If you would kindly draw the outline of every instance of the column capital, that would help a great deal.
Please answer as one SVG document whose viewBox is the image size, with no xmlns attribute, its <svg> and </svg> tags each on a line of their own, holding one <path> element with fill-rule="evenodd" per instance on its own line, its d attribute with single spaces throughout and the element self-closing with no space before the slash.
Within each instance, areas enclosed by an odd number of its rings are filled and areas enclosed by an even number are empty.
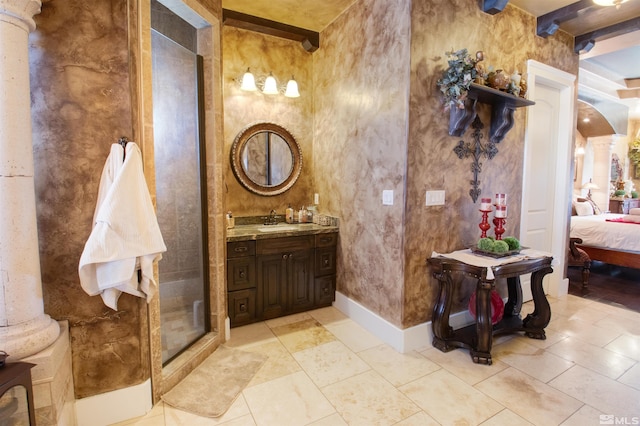
<svg viewBox="0 0 640 426">
<path fill-rule="evenodd" d="M 36 26 L 33 16 L 41 12 L 41 0 L 0 0 L 0 21 L 14 22 L 23 26 L 30 32 L 34 30 Z"/>
</svg>

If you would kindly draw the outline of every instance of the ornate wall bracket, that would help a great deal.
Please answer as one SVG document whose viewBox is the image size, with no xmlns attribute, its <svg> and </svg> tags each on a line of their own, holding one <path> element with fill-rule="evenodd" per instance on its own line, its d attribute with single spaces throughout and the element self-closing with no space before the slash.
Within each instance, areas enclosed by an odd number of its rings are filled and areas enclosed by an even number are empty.
<svg viewBox="0 0 640 426">
<path fill-rule="evenodd" d="M 465 109 L 460 109 L 452 108 L 450 111 L 449 135 L 454 136 L 463 136 L 470 123 L 472 123 L 477 114 L 476 109 L 477 102 L 492 105 L 492 110 L 489 137 L 489 140 L 494 143 L 498 143 L 503 140 L 508 131 L 513 127 L 514 122 L 513 115 L 516 108 L 533 105 L 536 103 L 514 95 L 481 85 L 473 83 L 470 88 L 467 99 L 465 101 Z"/>
<path fill-rule="evenodd" d="M 466 143 L 461 139 L 458 144 L 453 150 L 460 159 L 472 157 L 474 162 L 471 165 L 471 170 L 473 174 L 473 180 L 470 181 L 472 188 L 468 191 L 474 203 L 476 202 L 481 193 L 479 175 L 482 170 L 482 164 L 479 160 L 484 157 L 490 160 L 496 156 L 498 152 L 495 142 L 490 140 L 486 145 L 481 142 L 483 136 L 481 131 L 485 126 L 476 114 L 472 127 L 474 128 L 473 135 L 474 143 Z"/>
</svg>

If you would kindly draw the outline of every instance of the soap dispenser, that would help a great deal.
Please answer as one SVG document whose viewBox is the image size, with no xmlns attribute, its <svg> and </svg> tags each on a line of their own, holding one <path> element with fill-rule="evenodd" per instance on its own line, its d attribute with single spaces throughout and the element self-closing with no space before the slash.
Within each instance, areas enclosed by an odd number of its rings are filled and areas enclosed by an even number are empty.
<svg viewBox="0 0 640 426">
<path fill-rule="evenodd" d="M 294 213 L 293 209 L 290 204 L 289 204 L 286 210 L 285 217 L 286 222 L 289 223 L 294 223 Z"/>
</svg>

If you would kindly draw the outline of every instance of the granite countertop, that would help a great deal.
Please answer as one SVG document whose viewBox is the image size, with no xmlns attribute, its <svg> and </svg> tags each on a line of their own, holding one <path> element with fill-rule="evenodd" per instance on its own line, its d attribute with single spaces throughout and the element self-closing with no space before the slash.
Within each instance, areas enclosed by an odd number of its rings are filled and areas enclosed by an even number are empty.
<svg viewBox="0 0 640 426">
<path fill-rule="evenodd" d="M 226 242 L 253 240 L 275 238 L 295 236 L 338 232 L 338 226 L 324 226 L 311 223 L 296 224 L 280 223 L 276 225 L 250 224 L 237 225 L 233 228 L 227 230 Z"/>
</svg>

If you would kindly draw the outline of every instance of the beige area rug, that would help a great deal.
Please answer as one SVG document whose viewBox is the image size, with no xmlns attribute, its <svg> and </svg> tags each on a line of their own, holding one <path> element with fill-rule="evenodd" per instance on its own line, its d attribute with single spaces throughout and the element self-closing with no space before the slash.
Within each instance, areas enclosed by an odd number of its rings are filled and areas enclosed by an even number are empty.
<svg viewBox="0 0 640 426">
<path fill-rule="evenodd" d="M 218 417 L 224 414 L 267 359 L 267 356 L 231 348 L 225 346 L 221 346 L 177 385 L 162 397 L 165 403 L 175 408 L 205 417 Z"/>
</svg>

